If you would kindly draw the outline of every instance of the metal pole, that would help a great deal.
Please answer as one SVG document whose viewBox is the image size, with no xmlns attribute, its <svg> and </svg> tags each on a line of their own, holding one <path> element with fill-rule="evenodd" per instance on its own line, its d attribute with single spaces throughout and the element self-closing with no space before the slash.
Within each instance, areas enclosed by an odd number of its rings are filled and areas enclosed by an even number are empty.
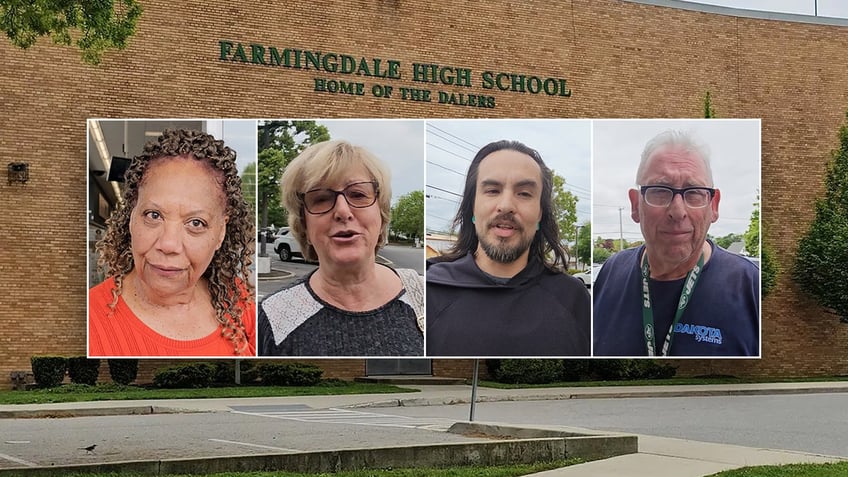
<svg viewBox="0 0 848 477">
<path fill-rule="evenodd" d="M 474 365 L 472 385 L 472 392 L 470 412 L 470 416 L 469 421 L 473 422 L 475 417 L 475 412 L 477 396 L 478 376 L 479 363 L 479 359 L 475 359 Z"/>
<path fill-rule="evenodd" d="M 577 270 L 580 270 L 579 263 L 579 230 L 580 226 L 579 225 L 575 225 L 575 264 Z"/>
<path fill-rule="evenodd" d="M 619 207 L 620 225 L 620 244 L 619 251 L 622 251 L 624 247 L 623 246 L 623 230 L 622 213 L 623 207 Z"/>
<path fill-rule="evenodd" d="M 239 385 L 241 384 L 240 373 L 240 360 L 236 358 L 235 363 L 235 384 Z"/>
</svg>

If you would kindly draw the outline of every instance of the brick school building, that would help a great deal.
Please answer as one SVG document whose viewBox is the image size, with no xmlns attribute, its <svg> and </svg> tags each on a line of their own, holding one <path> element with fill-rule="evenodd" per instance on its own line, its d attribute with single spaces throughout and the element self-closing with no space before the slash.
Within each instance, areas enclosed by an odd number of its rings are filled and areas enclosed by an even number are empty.
<svg viewBox="0 0 848 477">
<path fill-rule="evenodd" d="M 798 241 L 813 217 L 815 199 L 823 194 L 827 160 L 848 107 L 848 20 L 747 12 L 667 0 L 540 2 L 481 1 L 474 4 L 369 0 L 315 6 L 309 1 L 268 4 L 142 0 L 144 12 L 126 50 L 108 52 L 99 66 L 84 65 L 76 48 L 54 45 L 44 38 L 28 50 L 19 50 L 4 38 L 0 45 L 0 157 L 2 164 L 27 163 L 27 182 L 0 179 L 0 289 L 0 315 L 6 331 L 0 338 L 0 385 L 9 384 L 10 371 L 28 369 L 31 355 L 84 355 L 86 338 L 87 118 L 332 118 L 336 117 L 473 118 L 701 118 L 703 97 L 708 90 L 721 118 L 762 118 L 762 220 L 765 240 L 773 246 L 781 271 L 777 287 L 763 302 L 762 360 L 679 360 L 679 374 L 726 374 L 756 376 L 848 375 L 848 328 L 800 292 L 790 276 Z M 328 376 L 353 377 L 368 373 L 365 360 L 322 360 Z M 433 375 L 470 375 L 469 361 L 433 360 L 430 369 Z M 161 361 L 144 363 L 149 371 Z"/>
</svg>

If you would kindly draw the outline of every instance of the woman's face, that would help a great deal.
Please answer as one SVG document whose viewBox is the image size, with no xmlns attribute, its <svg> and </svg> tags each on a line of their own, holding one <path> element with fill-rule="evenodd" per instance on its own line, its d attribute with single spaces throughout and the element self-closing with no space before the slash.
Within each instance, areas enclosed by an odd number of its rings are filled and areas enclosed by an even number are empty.
<svg viewBox="0 0 848 477">
<path fill-rule="evenodd" d="M 375 261 L 375 251 L 382 227 L 382 220 L 379 205 L 377 201 L 369 206 L 359 208 L 351 206 L 342 194 L 335 195 L 332 209 L 322 214 L 314 214 L 304 210 L 307 239 L 314 247 L 320 263 L 332 266 L 364 266 Z M 360 166 L 351 170 L 345 179 L 330 183 L 320 183 L 310 190 L 329 189 L 336 191 L 347 189 L 349 200 L 355 204 L 357 200 L 363 200 L 370 191 L 371 185 L 363 183 L 374 181 L 364 167 Z"/>
<path fill-rule="evenodd" d="M 139 189 L 138 201 L 131 214 L 130 223 L 131 245 L 135 269 L 143 285 L 156 296 L 171 297 L 182 292 L 191 291 L 208 267 L 216 250 L 221 246 L 226 233 L 225 194 L 215 175 L 206 165 L 192 158 L 180 157 L 158 158 L 146 171 Z"/>
</svg>

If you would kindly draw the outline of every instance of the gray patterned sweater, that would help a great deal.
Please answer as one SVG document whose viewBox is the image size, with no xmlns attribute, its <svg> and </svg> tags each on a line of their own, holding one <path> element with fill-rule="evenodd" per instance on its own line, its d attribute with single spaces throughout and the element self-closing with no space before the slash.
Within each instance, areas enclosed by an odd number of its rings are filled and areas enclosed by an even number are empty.
<svg viewBox="0 0 848 477">
<path fill-rule="evenodd" d="M 412 269 L 396 269 L 395 273 L 401 278 L 404 288 L 395 298 L 377 309 L 360 312 L 352 312 L 340 309 L 320 299 L 308 284 L 311 274 L 264 299 L 259 305 L 258 328 L 259 356 L 290 356 L 333 357 L 337 356 L 382 357 L 422 356 L 424 351 L 423 338 L 424 292 L 423 279 Z"/>
</svg>

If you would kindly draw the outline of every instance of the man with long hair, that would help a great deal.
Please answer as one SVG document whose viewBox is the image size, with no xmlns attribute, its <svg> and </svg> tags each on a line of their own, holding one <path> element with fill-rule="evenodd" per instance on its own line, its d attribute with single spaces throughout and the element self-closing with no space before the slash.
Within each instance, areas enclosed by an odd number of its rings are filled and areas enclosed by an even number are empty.
<svg viewBox="0 0 848 477">
<path fill-rule="evenodd" d="M 459 229 L 459 238 L 446 254 L 427 261 L 427 356 L 505 357 L 510 356 L 588 356 L 590 352 L 590 297 L 582 282 L 564 273 L 568 258 L 560 242 L 554 210 L 552 172 L 544 163 L 538 152 L 519 142 L 503 140 L 488 144 L 476 154 L 467 173 L 463 197 L 453 225 Z"/>
</svg>

